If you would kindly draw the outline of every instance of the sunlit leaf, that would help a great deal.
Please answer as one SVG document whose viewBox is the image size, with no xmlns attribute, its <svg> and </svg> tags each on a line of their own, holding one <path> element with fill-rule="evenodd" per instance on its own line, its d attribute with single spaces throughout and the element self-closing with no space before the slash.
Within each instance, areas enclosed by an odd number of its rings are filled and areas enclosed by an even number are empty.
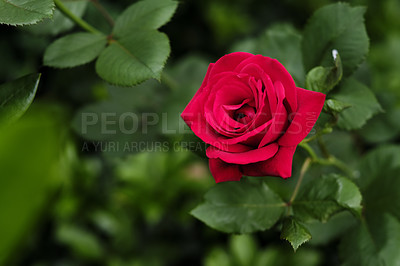
<svg viewBox="0 0 400 266">
<path fill-rule="evenodd" d="M 8 83 L 0 85 L 0 124 L 4 125 L 6 123 L 14 121 L 23 115 L 30 105 L 34 99 L 39 82 L 41 74 L 31 74 L 18 79 Z"/>
<path fill-rule="evenodd" d="M 60 180 L 59 165 L 60 152 L 62 148 L 60 124 L 62 124 L 62 120 L 53 109 L 44 109 L 39 111 L 31 112 L 14 123 L 2 128 L 0 132 L 0 166 L 1 170 L 0 183 L 0 223 L 0 265 L 15 265 L 6 263 L 11 253 L 20 244 L 25 243 L 28 235 L 32 236 L 32 229 L 36 225 L 53 189 L 57 188 Z"/>
</svg>

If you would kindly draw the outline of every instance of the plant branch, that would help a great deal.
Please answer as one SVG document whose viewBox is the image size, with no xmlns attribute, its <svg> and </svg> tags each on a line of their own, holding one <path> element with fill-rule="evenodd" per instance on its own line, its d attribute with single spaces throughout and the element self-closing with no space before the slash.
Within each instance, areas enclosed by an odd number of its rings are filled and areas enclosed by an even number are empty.
<svg viewBox="0 0 400 266">
<path fill-rule="evenodd" d="M 304 162 L 300 171 L 299 179 L 298 180 L 295 188 L 288 204 L 289 207 L 293 202 L 295 199 L 297 195 L 302 182 L 304 178 L 305 174 L 310 166 L 310 165 L 312 162 L 312 158 L 308 157 Z"/>
<path fill-rule="evenodd" d="M 172 77 L 164 71 L 162 71 L 161 76 L 161 83 L 165 84 L 171 91 L 178 91 L 178 87 L 179 87 L 178 83 L 175 81 L 173 77 Z"/>
<path fill-rule="evenodd" d="M 66 16 L 83 29 L 89 32 L 96 34 L 102 34 L 100 31 L 90 25 L 85 21 L 78 17 L 69 10 L 61 1 L 62 0 L 54 0 L 54 2 L 58 9 Z"/>
<path fill-rule="evenodd" d="M 349 177 L 354 179 L 354 175 L 352 170 L 343 162 L 335 157 L 335 156 L 328 154 L 328 158 L 324 159 L 323 158 L 319 158 L 311 147 L 306 143 L 300 142 L 299 146 L 306 150 L 311 158 L 313 163 L 315 163 L 323 165 L 328 165 L 333 166 L 337 168 L 347 175 Z"/>
<path fill-rule="evenodd" d="M 93 4 L 103 16 L 111 26 L 114 26 L 115 23 L 113 19 L 106 9 L 100 4 L 98 0 L 88 0 L 93 3 Z"/>
<path fill-rule="evenodd" d="M 331 157 L 331 155 L 328 150 L 326 146 L 321 137 L 318 137 L 317 140 L 319 147 L 324 157 L 327 158 Z"/>
</svg>

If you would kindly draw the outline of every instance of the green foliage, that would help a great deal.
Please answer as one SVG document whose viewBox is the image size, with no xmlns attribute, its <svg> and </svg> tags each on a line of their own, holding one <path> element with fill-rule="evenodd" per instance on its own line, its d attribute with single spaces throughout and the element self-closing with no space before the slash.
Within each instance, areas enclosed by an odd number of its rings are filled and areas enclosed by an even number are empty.
<svg viewBox="0 0 400 266">
<path fill-rule="evenodd" d="M 400 262 L 400 255 L 396 251 L 396 247 L 400 246 L 400 207 L 398 203 L 399 193 L 398 187 L 400 186 L 398 175 L 400 171 L 399 146 L 388 146 L 379 148 L 371 152 L 362 159 L 360 166 L 360 178 L 357 180 L 360 185 L 365 204 L 364 212 L 365 218 L 361 224 L 352 229 L 352 232 L 343 238 L 340 251 L 346 265 L 398 265 Z"/>
<path fill-rule="evenodd" d="M 336 49 L 341 56 L 343 67 L 343 72 L 345 76 L 350 76 L 363 61 L 364 61 L 369 48 L 369 42 L 363 18 L 365 11 L 365 7 L 352 7 L 345 3 L 339 3 L 326 6 L 316 11 L 309 21 L 305 29 L 302 44 L 304 65 L 307 71 L 316 66 L 329 66 L 331 61 L 331 51 Z"/>
<path fill-rule="evenodd" d="M 340 252 L 344 261 L 344 265 L 352 265 L 356 266 L 360 265 L 398 265 L 400 262 L 400 257 L 397 251 L 397 248 L 400 244 L 400 221 L 389 214 L 385 214 L 378 217 L 376 217 L 368 223 L 363 222 L 355 228 L 352 229 L 343 239 L 340 246 Z"/>
<path fill-rule="evenodd" d="M 145 0 L 135 3 L 128 8 L 117 18 L 111 34 L 107 37 L 83 21 L 78 18 L 65 5 L 63 12 L 79 22 L 81 27 L 92 33 L 77 33 L 65 36 L 57 40 L 48 47 L 45 53 L 43 61 L 45 65 L 61 68 L 72 67 L 78 66 L 89 62 L 99 57 L 96 62 L 96 71 L 100 77 L 112 84 L 123 86 L 131 86 L 139 84 L 148 79 L 153 78 L 160 80 L 162 71 L 170 52 L 168 36 L 156 30 L 169 21 L 178 5 L 176 1 Z"/>
<path fill-rule="evenodd" d="M 330 91 L 339 83 L 342 78 L 343 73 L 343 69 L 340 57 L 336 50 L 332 51 L 335 65 L 332 67 L 325 67 L 319 66 L 314 68 L 308 72 L 306 79 L 306 88 L 313 91 L 321 92 L 326 94 Z"/>
<path fill-rule="evenodd" d="M 68 18 L 64 15 L 57 9 L 55 9 L 52 18 L 45 19 L 39 23 L 31 26 L 27 27 L 27 29 L 35 34 L 46 35 L 57 35 L 61 33 L 65 32 L 73 28 L 75 24 Z M 62 3 L 77 17 L 81 18 L 85 12 L 88 5 L 88 1 L 84 0 L 62 0 Z"/>
<path fill-rule="evenodd" d="M 382 112 L 382 109 L 374 94 L 364 85 L 358 81 L 352 78 L 348 78 L 341 85 L 339 89 L 332 94 L 332 98 L 347 104 L 351 105 L 351 107 L 347 109 L 342 111 L 339 115 L 338 126 L 344 129 L 349 130 L 361 128 L 366 122 L 369 119 L 375 114 Z"/>
<path fill-rule="evenodd" d="M 304 74 L 303 61 L 301 53 L 301 43 L 302 37 L 297 30 L 288 24 L 276 24 L 267 29 L 261 36 L 256 39 L 251 39 L 242 41 L 234 46 L 233 51 L 243 51 L 255 54 L 261 54 L 279 60 L 285 67 L 293 77 L 300 87 L 304 85 Z"/>
<path fill-rule="evenodd" d="M 78 257 L 82 257 L 86 259 L 94 259 L 100 257 L 104 251 L 102 249 L 96 236 L 85 230 L 75 226 L 67 225 L 61 225 L 58 229 L 56 233 L 57 240 L 61 243 L 70 247 L 73 251 Z"/>
<path fill-rule="evenodd" d="M 104 48 L 107 42 L 106 36 L 100 34 L 86 33 L 75 33 L 63 37 L 57 40 L 50 45 L 46 50 L 43 61 L 45 65 L 60 68 L 73 67 L 88 63 L 96 58 Z"/>
<path fill-rule="evenodd" d="M 101 53 L 96 63 L 96 71 L 100 77 L 113 84 L 125 86 L 133 86 L 151 78 L 160 79 L 162 69 L 170 53 L 170 49 L 168 37 L 164 34 L 157 31 L 158 28 L 169 21 L 177 6 L 177 2 L 171 1 L 148 0 L 139 2 L 131 6 L 118 17 L 113 32 L 113 36 L 108 47 Z"/>
<path fill-rule="evenodd" d="M 141 31 L 144 30 L 155 30 L 159 28 L 168 22 L 171 18 L 177 8 L 178 2 L 170 0 L 147 0 L 143 1 L 140 1 L 132 5 L 123 12 L 118 18 L 115 23 L 115 27 L 113 30 L 113 35 L 120 38 L 129 35 L 135 35 L 137 30 Z"/>
<path fill-rule="evenodd" d="M 345 103 L 337 100 L 331 99 L 325 100 L 324 109 L 323 109 L 325 112 L 337 114 L 350 107 L 352 106 L 350 105 Z"/>
<path fill-rule="evenodd" d="M 53 0 L 30 0 L 26 1 L 16 0 L 0 0 L 0 23 L 5 24 L 14 25 L 12 26 L 23 25 L 34 24 L 40 21 L 53 15 L 54 8 L 54 4 Z"/>
<path fill-rule="evenodd" d="M 109 1 L 57 0 L 54 12 L 53 1 L 0 1 L 0 23 L 22 25 L 43 22 L 25 27 L 26 31 L 3 26 L 0 47 L 3 52 L 0 79 L 5 80 L 36 71 L 43 61 L 46 66 L 68 69 L 58 70 L 43 68 L 40 94 L 36 96 L 69 110 L 67 121 L 59 117 L 53 108 L 38 114 L 33 106 L 18 120 L 30 105 L 37 89 L 40 75 L 34 74 L 0 86 L 0 167 L 0 215 L 8 219 L 0 219 L 0 265 L 184 265 L 202 262 L 209 266 L 236 266 L 337 265 L 339 256 L 344 265 L 400 265 L 400 215 L 399 194 L 400 150 L 398 146 L 376 146 L 384 142 L 393 142 L 399 138 L 399 41 L 396 0 L 381 1 L 361 0 L 356 2 L 367 4 L 368 9 L 338 3 L 326 6 L 331 0 L 282 1 L 278 3 L 256 0 L 250 5 L 245 1 L 206 0 L 185 2 L 173 23 L 164 28 L 173 41 L 174 62 L 163 70 L 171 50 L 167 36 L 157 30 L 171 19 L 179 2 L 170 0 L 143 0 L 126 7 L 123 2 Z M 246 178 L 241 181 L 214 185 L 206 160 L 191 153 L 204 157 L 206 145 L 185 126 L 179 115 L 201 85 L 209 63 L 222 56 L 232 40 L 241 40 L 232 51 L 245 51 L 278 59 L 292 75 L 297 86 L 325 93 L 328 97 L 318 123 L 295 152 L 292 177 L 288 179 L 272 177 Z M 363 65 L 369 45 L 363 18 L 366 11 L 368 31 L 371 36 L 371 55 Z M 64 143 L 60 140 L 71 127 L 75 134 L 74 141 Z M 302 25 L 308 15 L 321 6 L 306 26 Z M 192 209 L 192 215 L 216 230 L 211 230 L 187 214 Z M 254 233 L 245 235 L 222 235 L 219 231 L 233 233 Z M 205 202 L 194 208 L 206 189 Z M 49 45 L 54 36 L 71 30 L 67 35 L 62 35 Z M 89 32 L 75 32 L 74 24 Z M 361 154 L 373 149 L 360 162 Z M 109 84 L 98 79 L 94 70 Z M 94 64 L 82 65 L 97 60 Z"/>
<path fill-rule="evenodd" d="M 358 167 L 360 171 L 360 178 L 356 180 L 361 190 L 365 190 L 368 187 L 372 187 L 370 185 L 374 180 L 378 180 L 375 182 L 379 182 L 382 175 L 382 169 L 388 170 L 389 169 L 395 169 L 400 167 L 400 147 L 393 145 L 388 146 L 383 146 L 377 149 L 372 151 L 366 155 L 360 163 Z M 395 176 L 391 177 L 385 177 L 388 178 L 395 178 Z M 384 179 L 381 180 L 385 183 Z"/>
<path fill-rule="evenodd" d="M 0 264 L 5 265 L 15 248 L 25 241 L 26 237 L 31 234 L 34 227 L 41 215 L 44 207 L 47 205 L 53 190 L 58 186 L 61 177 L 59 159 L 61 148 L 61 132 L 60 127 L 62 120 L 53 109 L 53 116 L 49 115 L 48 109 L 36 109 L 28 114 L 21 119 L 11 125 L 2 128 L 0 132 L 0 166 L 2 170 L 0 182 L 0 216 L 4 217 L 0 221 Z"/>
<path fill-rule="evenodd" d="M 400 202 L 397 200 L 399 196 L 398 188 L 400 185 L 400 180 L 398 176 L 400 165 L 399 155 L 400 155 L 398 146 L 389 146 L 380 148 L 369 153 L 360 163 L 360 178 L 358 181 L 364 195 L 366 210 L 372 213 L 381 212 L 389 212 L 400 220 Z"/>
<path fill-rule="evenodd" d="M 257 239 L 251 235 L 231 235 L 229 241 L 229 249 L 224 249 L 220 247 L 214 247 L 204 260 L 204 265 L 209 266 L 237 266 L 252 265 L 259 266 L 272 265 L 276 266 L 297 265 L 302 265 L 315 266 L 320 265 L 322 258 L 316 250 L 307 248 L 303 248 L 294 253 L 290 249 L 289 247 L 281 247 L 271 244 L 266 245 L 266 247 L 259 245 Z"/>
<path fill-rule="evenodd" d="M 297 220 L 293 217 L 288 217 L 290 218 L 285 219 L 283 223 L 283 226 L 281 234 L 281 238 L 286 240 L 289 241 L 295 251 L 303 244 L 311 239 L 311 235 L 307 228 L 304 226 Z"/>
<path fill-rule="evenodd" d="M 40 74 L 31 74 L 18 79 L 8 83 L 0 85 L 0 124 L 2 125 L 16 120 L 23 115 L 30 105 L 34 99 L 39 82 L 40 78 Z"/>
<path fill-rule="evenodd" d="M 100 55 L 96 63 L 96 70 L 100 77 L 113 84 L 124 86 L 132 86 L 140 83 L 150 78 L 160 79 L 162 69 L 170 52 L 170 48 L 168 38 L 165 34 L 157 31 L 145 31 L 137 30 L 134 34 L 125 36 L 117 40 L 112 40 L 110 44 Z"/>
<path fill-rule="evenodd" d="M 235 262 L 239 265 L 245 266 L 248 265 L 253 265 L 255 256 L 256 256 L 257 246 L 254 239 L 249 235 L 233 235 L 230 240 L 230 249 L 233 255 L 234 259 Z"/>
<path fill-rule="evenodd" d="M 361 201 L 362 197 L 358 188 L 352 181 L 344 177 L 333 174 L 327 175 L 309 182 L 297 199 L 293 203 L 293 207 L 294 215 L 304 221 L 307 221 L 311 219 L 316 219 L 325 222 L 335 213 L 345 210 L 349 210 L 357 215 L 359 215 L 361 211 Z"/>
<path fill-rule="evenodd" d="M 205 202 L 200 205 L 190 212 L 193 215 L 211 227 L 227 233 L 248 233 L 271 228 L 278 220 L 285 210 L 285 203 L 264 183 L 247 180 L 240 182 L 229 182 L 218 184 L 205 194 Z"/>
</svg>

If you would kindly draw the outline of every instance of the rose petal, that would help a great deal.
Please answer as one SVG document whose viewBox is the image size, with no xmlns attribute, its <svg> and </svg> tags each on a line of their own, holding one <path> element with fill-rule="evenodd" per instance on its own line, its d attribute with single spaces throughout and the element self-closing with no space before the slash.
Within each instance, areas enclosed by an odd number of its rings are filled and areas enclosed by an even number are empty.
<svg viewBox="0 0 400 266">
<path fill-rule="evenodd" d="M 278 60 L 267 57 L 260 55 L 256 55 L 248 58 L 240 63 L 234 70 L 234 72 L 241 72 L 243 68 L 250 64 L 255 64 L 259 65 L 264 72 L 268 74 L 274 84 L 277 81 L 281 81 L 285 89 L 286 93 L 286 98 L 291 110 L 287 110 L 290 112 L 297 110 L 297 99 L 296 92 L 297 94 L 295 83 L 293 79 L 289 73 L 285 68 Z"/>
<path fill-rule="evenodd" d="M 268 105 L 270 108 L 270 112 L 273 113 L 275 112 L 277 103 L 277 96 L 272 82 L 268 74 L 266 74 L 262 68 L 257 64 L 252 63 L 243 67 L 243 68 L 240 73 L 245 73 L 249 75 L 250 75 L 252 80 L 257 80 L 259 85 L 257 86 L 259 91 L 259 95 L 267 94 L 267 101 Z M 261 89 L 264 88 L 264 91 Z"/>
<path fill-rule="evenodd" d="M 206 121 L 219 133 L 224 136 L 232 137 L 237 136 L 237 130 L 234 128 L 240 127 L 237 122 L 230 118 L 219 114 L 220 108 L 224 105 L 230 105 L 239 104 L 248 98 L 248 102 L 253 101 L 254 95 L 245 81 L 237 76 L 237 75 L 227 71 L 223 76 L 219 75 L 218 81 L 212 79 L 211 83 L 216 82 L 212 87 L 210 95 L 206 99 L 204 110 Z M 231 92 L 235 90 L 235 94 Z"/>
<path fill-rule="evenodd" d="M 244 60 L 251 57 L 254 57 L 254 55 L 249 53 L 243 52 L 234 52 L 236 53 L 232 53 L 225 55 L 215 62 L 214 67 L 210 73 L 210 76 L 214 76 L 216 74 L 229 71 L 232 71 Z"/>
<path fill-rule="evenodd" d="M 268 159 L 275 155 L 278 150 L 278 146 L 275 142 L 269 145 L 258 149 L 253 149 L 246 152 L 239 153 L 235 153 L 225 152 L 218 149 L 212 146 L 208 147 L 206 151 L 207 158 L 214 159 L 218 158 L 228 163 L 239 164 L 247 164 L 254 163 L 267 160 Z"/>
<path fill-rule="evenodd" d="M 209 167 L 212 174 L 216 182 L 216 183 L 230 181 L 238 181 L 242 178 L 242 174 L 240 171 L 239 165 L 231 164 L 226 163 L 219 159 L 210 159 L 209 162 Z"/>
<path fill-rule="evenodd" d="M 324 104 L 325 98 L 325 94 L 320 93 L 306 90 L 301 88 L 297 88 L 298 109 L 291 123 L 282 137 L 278 140 L 278 144 L 282 146 L 293 146 L 298 144 L 306 137 L 313 127 L 319 116 Z"/>
<path fill-rule="evenodd" d="M 296 145 L 291 147 L 280 147 L 274 157 L 271 158 L 265 161 L 244 165 L 242 165 L 241 170 L 244 175 L 253 176 L 278 176 L 283 178 L 287 178 L 291 176 L 293 156 L 296 149 Z"/>
<path fill-rule="evenodd" d="M 274 85 L 278 96 L 278 107 L 276 112 L 273 116 L 271 125 L 266 133 L 263 137 L 258 146 L 261 147 L 275 140 L 285 132 L 283 131 L 287 128 L 288 122 L 288 114 L 284 104 L 285 94 L 285 88 L 284 90 L 283 85 L 280 81 L 276 81 Z"/>
</svg>

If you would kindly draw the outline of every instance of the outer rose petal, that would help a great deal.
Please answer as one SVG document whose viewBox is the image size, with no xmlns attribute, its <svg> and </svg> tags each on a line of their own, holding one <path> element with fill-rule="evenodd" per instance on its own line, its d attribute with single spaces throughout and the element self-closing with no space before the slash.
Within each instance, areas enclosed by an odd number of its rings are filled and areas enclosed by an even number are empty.
<svg viewBox="0 0 400 266">
<path fill-rule="evenodd" d="M 240 171 L 239 165 L 231 164 L 226 163 L 219 159 L 209 159 L 209 167 L 212 174 L 216 182 L 216 183 L 230 181 L 238 181 L 242 178 L 242 174 Z"/>
<path fill-rule="evenodd" d="M 207 157 L 211 159 L 219 158 L 225 162 L 230 163 L 243 165 L 244 164 L 256 163 L 257 162 L 264 161 L 272 157 L 276 154 L 278 150 L 278 145 L 275 143 L 271 143 L 273 144 L 257 149 L 253 149 L 245 152 L 239 153 L 232 153 L 223 151 L 211 146 L 207 148 L 206 153 Z"/>
<path fill-rule="evenodd" d="M 254 55 L 249 53 L 243 52 L 236 52 L 225 55 L 215 62 L 214 66 L 215 66 L 210 73 L 210 77 L 216 74 L 229 71 L 233 71 L 236 67 L 238 65 L 244 60 L 250 57 L 253 57 Z"/>
<path fill-rule="evenodd" d="M 207 71 L 206 75 L 201 86 L 194 96 L 192 100 L 188 104 L 184 110 L 181 115 L 182 118 L 195 134 L 198 137 L 208 144 L 212 144 L 215 146 L 213 143 L 219 142 L 218 136 L 211 127 L 206 121 L 204 117 L 204 104 L 206 101 L 209 93 L 210 92 L 206 91 L 208 81 L 210 77 L 210 73 L 214 66 L 214 64 L 210 64 Z"/>
<path fill-rule="evenodd" d="M 323 107 L 325 99 L 325 94 L 317 92 L 309 91 L 301 88 L 297 88 L 297 92 L 298 108 L 296 113 L 290 125 L 287 129 L 283 136 L 277 141 L 280 146 L 293 146 L 297 145 L 306 137 L 313 127 L 318 118 L 321 111 Z"/>
<path fill-rule="evenodd" d="M 291 176 L 292 170 L 292 166 L 293 156 L 296 149 L 296 145 L 291 147 L 279 147 L 279 149 L 275 156 L 268 160 L 251 164 L 243 165 L 241 169 L 244 175 L 253 176 L 278 176 L 283 178 L 287 178 Z"/>
</svg>

